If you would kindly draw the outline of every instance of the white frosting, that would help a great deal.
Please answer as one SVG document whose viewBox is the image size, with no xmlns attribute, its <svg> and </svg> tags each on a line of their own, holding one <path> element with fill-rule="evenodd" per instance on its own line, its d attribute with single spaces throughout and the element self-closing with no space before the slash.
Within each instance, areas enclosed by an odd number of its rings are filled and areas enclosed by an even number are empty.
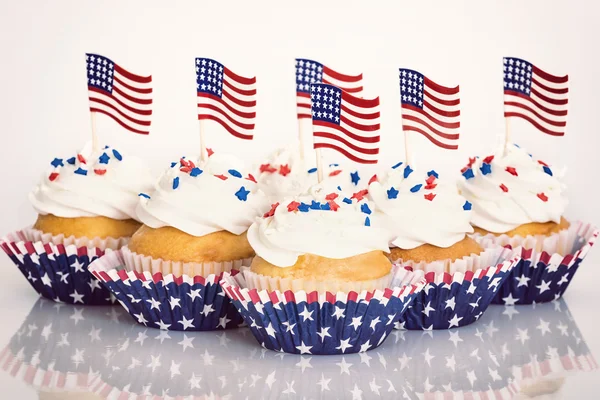
<svg viewBox="0 0 600 400">
<path fill-rule="evenodd" d="M 196 169 L 183 166 L 189 161 L 185 160 L 176 163 L 163 174 L 155 191 L 149 194 L 150 199 L 141 196 L 137 211 L 138 217 L 145 225 L 155 228 L 170 226 L 197 237 L 224 230 L 239 235 L 246 231 L 256 217 L 263 214 L 269 207 L 268 199 L 257 187 L 256 183 L 248 179 L 249 175 L 245 170 L 241 161 L 232 156 L 215 153 L 203 164 L 192 162 Z M 223 180 L 215 175 L 222 175 L 228 179 Z"/>
<path fill-rule="evenodd" d="M 375 221 L 387 229 L 390 233 L 392 247 L 398 247 L 404 249 L 412 249 L 425 244 L 429 244 L 439 247 L 447 248 L 463 239 L 467 233 L 473 232 L 470 222 L 471 213 L 465 199 L 459 194 L 456 186 L 448 184 L 436 178 L 433 174 L 414 171 L 408 174 L 407 168 L 403 165 L 390 171 L 378 181 L 373 183 L 369 186 L 369 196 L 375 204 L 376 208 Z"/>
<path fill-rule="evenodd" d="M 43 177 L 41 181 L 29 195 L 29 199 L 38 213 L 43 215 L 50 214 L 60 217 L 68 218 L 101 216 L 121 220 L 133 218 L 137 220 L 135 211 L 138 201 L 138 193 L 149 191 L 153 187 L 154 179 L 144 162 L 137 158 L 121 154 L 115 149 L 108 147 L 92 153 L 92 147 L 88 143 L 80 153 L 80 157 L 56 159 L 52 162 L 56 167 Z M 105 163 L 100 163 L 100 156 Z"/>
<path fill-rule="evenodd" d="M 288 211 L 288 206 L 293 200 L 301 204 L 301 209 L 316 202 L 323 204 L 328 203 L 326 196 L 329 192 L 319 185 L 310 189 L 310 194 L 284 200 L 276 209 L 273 216 L 258 218 L 248 231 L 248 239 L 255 252 L 262 258 L 274 265 L 281 267 L 288 267 L 295 264 L 300 255 L 311 254 L 334 259 L 341 259 L 378 250 L 389 252 L 387 232 L 370 221 L 372 216 L 364 212 L 366 207 L 373 211 L 373 204 L 369 204 L 366 199 L 361 201 L 353 200 L 352 204 L 343 203 L 344 196 L 339 194 L 334 201 L 339 207 L 336 211 L 309 208 L 307 212 L 299 211 Z M 372 226 L 366 225 L 367 216 Z"/>
<path fill-rule="evenodd" d="M 548 168 L 544 171 L 544 165 L 534 159 L 524 150 L 516 146 L 509 146 L 507 154 L 501 157 L 497 156 L 489 163 L 484 163 L 485 158 L 477 158 L 472 164 L 470 170 L 474 176 L 468 179 L 464 178 L 458 183 L 462 193 L 473 205 L 472 224 L 491 232 L 500 233 L 509 231 L 523 224 L 538 222 L 542 223 L 551 221 L 559 223 L 567 205 L 568 201 L 564 195 L 564 186 L 556 175 L 557 171 Z M 463 176 L 470 176 L 468 165 L 463 171 Z M 481 171 L 482 166 L 486 172 L 489 166 L 490 173 L 485 174 Z M 515 170 L 517 175 L 514 175 L 506 169 Z M 503 191 L 502 184 L 507 190 Z"/>
</svg>

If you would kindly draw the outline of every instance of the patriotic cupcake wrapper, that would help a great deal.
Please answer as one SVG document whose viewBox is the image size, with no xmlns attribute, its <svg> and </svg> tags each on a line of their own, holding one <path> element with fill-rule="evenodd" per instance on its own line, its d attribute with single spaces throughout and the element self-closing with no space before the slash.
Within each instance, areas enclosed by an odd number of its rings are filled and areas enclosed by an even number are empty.
<svg viewBox="0 0 600 400">
<path fill-rule="evenodd" d="M 363 352 L 377 347 L 382 344 L 393 328 L 394 324 L 422 289 L 425 283 L 421 278 L 395 275 L 393 282 L 399 282 L 397 286 L 380 291 L 342 293 L 293 291 L 275 291 L 248 289 L 243 274 L 232 275 L 225 273 L 221 282 L 224 291 L 229 296 L 260 344 L 267 349 L 294 354 L 317 354 L 321 355 Z"/>
<path fill-rule="evenodd" d="M 564 294 L 581 263 L 595 242 L 600 232 L 596 227 L 580 222 L 575 222 L 566 230 L 547 237 L 541 236 L 517 237 L 511 238 L 505 235 L 497 237 L 493 235 L 473 235 L 478 242 L 491 241 L 498 245 L 515 249 L 515 253 L 522 258 L 512 271 L 506 283 L 502 286 L 493 300 L 493 304 L 505 304 L 510 305 L 546 302 L 558 299 Z"/>
<path fill-rule="evenodd" d="M 59 302 L 75 304 L 98 305 L 108 305 L 113 304 L 115 300 L 104 286 L 88 272 L 88 265 L 102 255 L 106 249 L 115 249 L 126 243 L 127 239 L 109 239 L 66 238 L 62 235 L 54 236 L 32 229 L 25 229 L 7 235 L 0 240 L 0 246 L 19 269 L 34 289 L 43 297 Z"/>
<path fill-rule="evenodd" d="M 219 285 L 220 274 L 190 276 L 186 275 L 176 276 L 171 273 L 164 276 L 162 272 L 138 271 L 129 269 L 122 250 L 117 250 L 106 254 L 90 265 L 90 272 L 105 285 L 121 304 L 137 322 L 143 325 L 164 330 L 206 331 L 239 327 L 244 322 Z M 231 270 L 233 274 L 249 260 L 236 260 L 229 263 L 225 270 Z"/>
<path fill-rule="evenodd" d="M 404 272 L 408 279 L 425 278 L 426 285 L 400 319 L 396 328 L 414 330 L 449 329 L 468 325 L 478 320 L 486 310 L 499 289 L 507 278 L 510 272 L 518 262 L 518 257 L 512 254 L 512 250 L 495 247 L 487 249 L 479 255 L 464 258 L 451 264 L 449 270 L 455 272 L 435 272 L 438 268 L 431 264 L 403 264 Z"/>
</svg>

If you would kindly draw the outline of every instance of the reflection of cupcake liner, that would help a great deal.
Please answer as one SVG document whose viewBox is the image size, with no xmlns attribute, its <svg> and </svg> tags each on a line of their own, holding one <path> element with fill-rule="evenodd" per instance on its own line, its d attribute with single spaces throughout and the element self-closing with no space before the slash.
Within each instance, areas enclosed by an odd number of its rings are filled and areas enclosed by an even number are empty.
<svg viewBox="0 0 600 400">
<path fill-rule="evenodd" d="M 422 288 L 424 281 L 415 277 L 409 279 L 404 273 L 394 277 L 394 281 L 403 279 L 393 289 L 377 290 L 372 292 L 326 293 L 298 291 L 273 291 L 248 289 L 243 274 L 232 275 L 225 273 L 221 282 L 224 290 L 231 299 L 261 345 L 271 350 L 299 354 L 337 354 L 363 352 L 380 346 L 393 328 L 395 323 Z"/>
<path fill-rule="evenodd" d="M 424 277 L 427 283 L 424 289 L 419 293 L 414 301 L 400 320 L 399 326 L 405 329 L 415 330 L 446 329 L 468 325 L 480 318 L 491 302 L 497 291 L 518 261 L 517 257 L 507 259 L 512 251 L 500 248 L 486 250 L 478 256 L 466 257 L 449 265 L 433 263 L 427 264 L 404 264 L 406 273 L 411 276 Z"/>
<path fill-rule="evenodd" d="M 540 236 L 530 236 L 526 238 L 517 237 L 511 238 L 505 235 L 497 237 L 490 235 L 483 236 L 475 235 L 474 238 L 478 241 L 490 240 L 499 245 L 512 247 L 522 259 L 512 271 L 506 283 L 501 288 L 492 302 L 496 304 L 528 304 L 552 301 L 563 295 L 580 264 L 594 243 L 600 232 L 593 226 L 576 221 L 569 229 L 548 237 Z"/>
<path fill-rule="evenodd" d="M 126 239 L 109 239 L 65 238 L 61 235 L 54 236 L 32 229 L 25 229 L 7 235 L 0 240 L 0 246 L 17 266 L 34 289 L 41 295 L 51 300 L 74 304 L 105 305 L 114 303 L 108 290 L 88 272 L 87 268 L 92 261 L 103 255 L 106 249 L 116 249 L 125 244 Z"/>
<path fill-rule="evenodd" d="M 161 272 L 152 273 L 148 270 L 128 270 L 123 252 L 119 250 L 107 254 L 93 263 L 90 267 L 92 274 L 106 285 L 106 286 L 137 322 L 146 326 L 167 330 L 190 330 L 203 331 L 238 327 L 243 321 L 219 285 L 221 275 L 193 276 L 184 275 L 176 277 L 172 274 L 165 275 Z M 225 270 L 236 272 L 246 260 L 240 260 L 221 267 Z M 163 270 L 158 266 L 158 271 Z"/>
</svg>

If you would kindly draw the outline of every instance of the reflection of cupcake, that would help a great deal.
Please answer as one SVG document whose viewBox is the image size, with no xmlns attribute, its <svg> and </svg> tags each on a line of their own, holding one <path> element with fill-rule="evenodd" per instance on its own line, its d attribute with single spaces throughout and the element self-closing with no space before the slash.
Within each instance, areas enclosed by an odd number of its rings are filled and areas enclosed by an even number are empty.
<svg viewBox="0 0 600 400">
<path fill-rule="evenodd" d="M 246 238 L 246 231 L 256 216 L 268 209 L 267 199 L 256 187 L 253 176 L 243 172 L 242 167 L 235 158 L 215 154 L 204 164 L 197 164 L 190 160 L 182 159 L 165 172 L 154 192 L 142 197 L 137 210 L 138 217 L 144 224 L 133 237 L 130 243 L 117 254 L 110 255 L 92 265 L 92 271 L 103 281 L 138 322 L 163 329 L 178 330 L 207 330 L 236 326 L 241 322 L 234 309 L 229 307 L 218 285 L 219 275 L 250 263 L 254 253 Z M 154 304 L 138 300 L 146 297 L 154 298 Z M 124 282 L 126 270 L 130 272 L 129 280 Z M 175 304 L 173 298 L 179 299 Z"/>
<path fill-rule="evenodd" d="M 26 229 L 9 235 L 1 240 L 2 247 L 18 266 L 35 289 L 45 297 L 71 303 L 102 304 L 108 301 L 108 292 L 86 272 L 87 265 L 107 249 L 119 249 L 140 226 L 136 219 L 135 210 L 139 193 L 151 190 L 153 179 L 139 159 L 123 155 L 114 148 L 107 147 L 94 152 L 89 145 L 79 155 L 66 159 L 55 158 L 52 162 L 52 170 L 30 194 L 30 199 L 39 216 L 32 229 Z"/>
<path fill-rule="evenodd" d="M 597 235 L 593 227 L 579 222 L 569 223 L 563 216 L 567 203 L 564 193 L 564 186 L 551 168 L 545 162 L 533 159 L 527 152 L 515 145 L 508 148 L 506 155 L 471 159 L 462 172 L 464 178 L 460 183 L 461 192 L 473 205 L 473 223 L 476 233 L 473 237 L 477 240 L 490 240 L 502 246 L 521 247 L 522 260 L 512 273 L 511 279 L 501 290 L 494 301 L 500 303 L 515 301 L 520 304 L 553 300 L 563 294 L 580 263 Z"/>
<path fill-rule="evenodd" d="M 469 222 L 471 205 L 458 192 L 456 187 L 445 184 L 434 170 L 422 175 L 412 171 L 410 166 L 393 168 L 381 181 L 374 181 L 369 187 L 369 195 L 375 203 L 374 221 L 376 225 L 384 227 L 389 233 L 391 250 L 389 255 L 392 261 L 425 276 L 433 291 L 424 290 L 404 317 L 407 329 L 444 329 L 466 325 L 475 321 L 486 309 L 499 286 L 512 266 L 511 260 L 504 263 L 507 252 L 498 247 L 485 250 L 466 234 L 473 232 Z M 465 282 L 472 282 L 466 287 Z"/>
</svg>

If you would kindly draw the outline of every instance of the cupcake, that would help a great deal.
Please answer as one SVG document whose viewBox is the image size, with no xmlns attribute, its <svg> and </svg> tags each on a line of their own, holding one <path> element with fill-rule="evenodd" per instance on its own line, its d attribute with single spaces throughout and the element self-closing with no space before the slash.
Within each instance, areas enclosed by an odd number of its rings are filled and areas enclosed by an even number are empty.
<svg viewBox="0 0 600 400">
<path fill-rule="evenodd" d="M 88 264 L 109 249 L 115 250 L 125 245 L 131 236 L 140 226 L 135 213 L 139 193 L 149 191 L 153 185 L 153 177 L 142 161 L 134 157 L 124 155 L 116 149 L 107 146 L 99 150 L 93 150 L 89 144 L 78 154 L 69 158 L 56 158 L 51 162 L 52 168 L 30 194 L 29 198 L 39 216 L 33 226 L 8 235 L 1 240 L 0 245 L 17 265 L 35 289 L 45 297 L 59 301 L 84 304 L 110 304 L 109 294 L 87 271 Z"/>
<path fill-rule="evenodd" d="M 141 196 L 136 215 L 144 224 L 133 236 L 129 244 L 119 252 L 105 257 L 92 266 L 93 273 L 103 281 L 136 320 L 144 325 L 171 330 L 208 330 L 238 326 L 241 321 L 235 309 L 230 307 L 218 284 L 221 274 L 225 271 L 230 272 L 250 263 L 255 253 L 248 242 L 246 232 L 255 217 L 264 213 L 269 207 L 267 198 L 257 187 L 254 177 L 244 171 L 243 164 L 234 157 L 221 154 L 213 154 L 205 164 L 183 158 L 176 162 L 162 175 L 155 191 Z"/>
<path fill-rule="evenodd" d="M 421 288 L 419 279 L 405 279 L 405 273 L 397 275 L 385 253 L 389 251 L 386 230 L 371 223 L 372 204 L 367 201 L 363 192 L 347 195 L 326 191 L 322 184 L 310 189 L 310 194 L 286 199 L 254 222 L 248 231 L 248 240 L 257 254 L 249 267 L 236 276 L 223 275 L 222 285 L 261 345 L 272 350 L 304 354 L 337 354 L 364 351 L 377 347 L 383 342 L 404 310 Z"/>
<path fill-rule="evenodd" d="M 391 249 L 388 256 L 392 262 L 397 263 L 419 275 L 425 276 L 428 286 L 417 298 L 411 309 L 405 315 L 403 321 L 407 329 L 445 329 L 466 325 L 478 319 L 486 309 L 496 291 L 507 275 L 507 271 L 513 266 L 513 262 L 505 259 L 508 253 L 499 246 L 485 248 L 467 235 L 474 232 L 470 224 L 471 203 L 459 194 L 457 187 L 440 180 L 437 172 L 432 170 L 426 173 L 414 172 L 410 166 L 398 166 L 389 171 L 381 180 L 371 183 L 368 195 L 374 203 L 373 222 L 388 231 Z"/>
<path fill-rule="evenodd" d="M 479 241 L 488 240 L 502 246 L 508 246 L 519 250 L 522 260 L 514 270 L 511 279 L 498 294 L 494 303 L 525 304 L 555 300 L 563 294 L 583 258 L 593 244 L 598 233 L 594 227 L 580 222 L 570 222 L 563 216 L 568 202 L 564 192 L 566 187 L 560 181 L 561 174 L 543 161 L 535 159 L 523 149 L 515 145 L 508 147 L 506 154 L 499 156 L 488 156 L 484 158 L 471 158 L 462 171 L 463 178 L 459 184 L 461 192 L 472 204 L 473 212 L 472 223 L 475 229 L 474 238 Z"/>
</svg>

